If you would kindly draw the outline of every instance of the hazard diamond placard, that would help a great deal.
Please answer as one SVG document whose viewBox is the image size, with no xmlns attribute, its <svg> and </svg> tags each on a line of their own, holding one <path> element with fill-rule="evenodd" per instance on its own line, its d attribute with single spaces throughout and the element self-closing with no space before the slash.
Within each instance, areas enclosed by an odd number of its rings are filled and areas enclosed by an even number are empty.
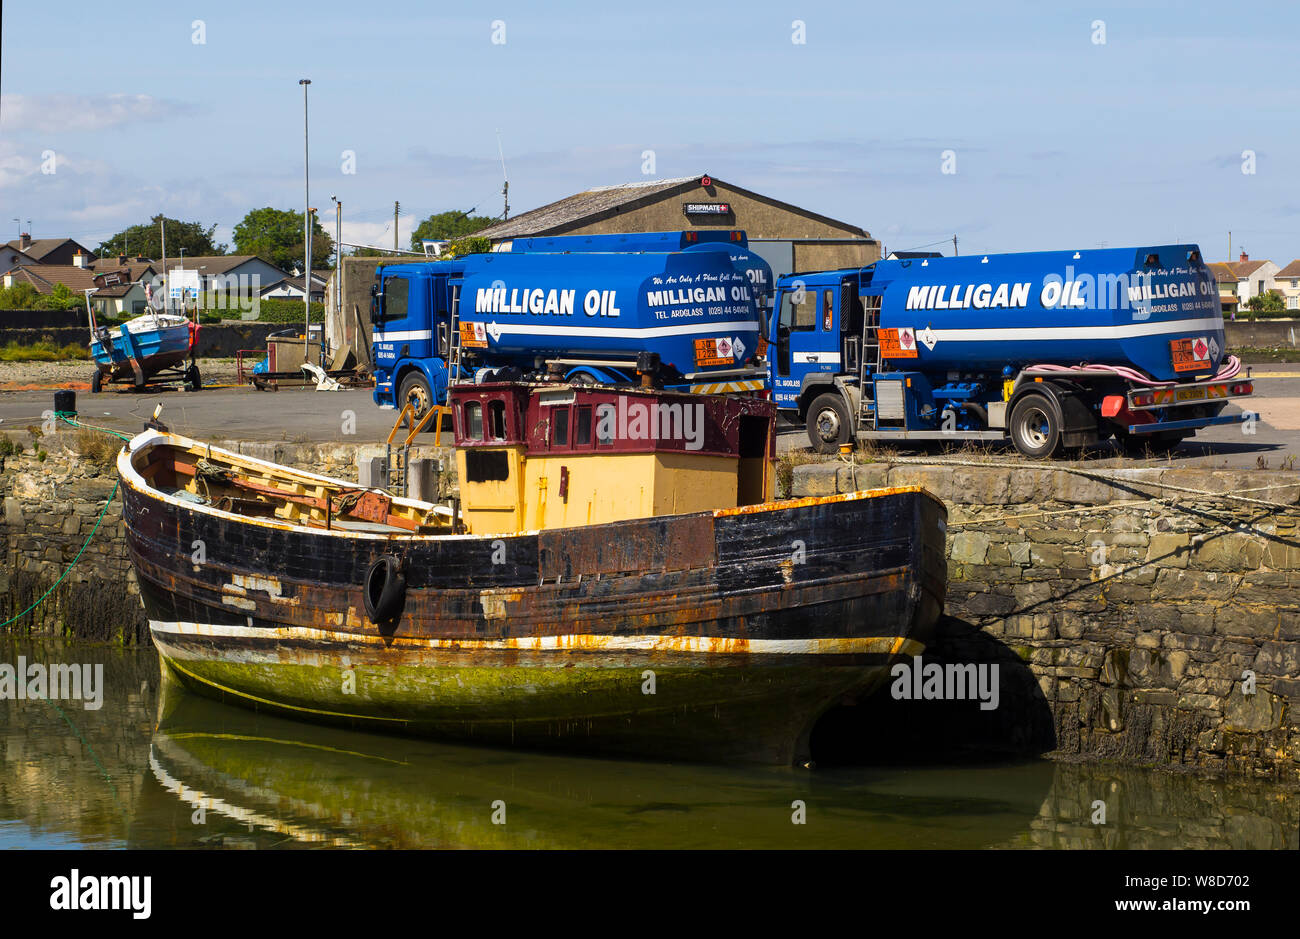
<svg viewBox="0 0 1300 939">
<path fill-rule="evenodd" d="M 882 358 L 918 358 L 917 343 L 913 328 L 882 328 L 878 332 L 881 354 Z"/>
<path fill-rule="evenodd" d="M 1173 367 L 1176 372 L 1208 370 L 1211 366 L 1210 356 L 1211 352 L 1210 342 L 1205 336 L 1176 339 L 1171 341 L 1171 358 Z"/>
</svg>

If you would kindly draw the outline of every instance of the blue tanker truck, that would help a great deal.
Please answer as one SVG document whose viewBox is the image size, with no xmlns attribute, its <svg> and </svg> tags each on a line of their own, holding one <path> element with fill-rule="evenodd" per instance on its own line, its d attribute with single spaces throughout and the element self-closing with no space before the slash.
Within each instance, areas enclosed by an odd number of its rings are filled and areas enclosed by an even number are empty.
<svg viewBox="0 0 1300 939">
<path fill-rule="evenodd" d="M 382 408 L 413 404 L 418 415 L 445 400 L 449 375 L 461 381 L 497 371 L 518 375 L 544 375 L 577 382 L 618 384 L 637 381 L 648 370 L 666 387 L 705 393 L 761 392 L 768 386 L 767 366 L 758 353 L 772 284 L 770 267 L 747 251 L 743 232 L 709 231 L 516 239 L 509 250 L 429 263 L 399 263 L 378 267 L 371 290 L 372 350 L 376 379 L 374 398 Z"/>
<path fill-rule="evenodd" d="M 1252 395 L 1254 385 L 1235 357 L 1226 354 L 1218 287 L 1195 244 L 1152 247 L 879 261 L 863 268 L 785 275 L 777 280 L 768 335 L 772 396 L 779 408 L 805 425 L 812 446 L 825 453 L 859 440 L 1005 440 L 1027 456 L 1050 456 L 1114 437 L 1127 452 L 1169 451 L 1201 427 L 1245 420 L 1250 412 L 1222 414 L 1228 402 Z"/>
</svg>

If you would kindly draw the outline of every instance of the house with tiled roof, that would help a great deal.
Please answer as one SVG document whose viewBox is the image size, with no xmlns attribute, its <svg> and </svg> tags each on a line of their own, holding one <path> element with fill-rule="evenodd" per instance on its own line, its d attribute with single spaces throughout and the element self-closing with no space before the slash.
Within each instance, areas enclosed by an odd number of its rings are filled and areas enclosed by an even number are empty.
<svg viewBox="0 0 1300 939">
<path fill-rule="evenodd" d="M 1279 270 L 1274 276 L 1275 289 L 1282 295 L 1287 310 L 1292 311 L 1300 310 L 1300 259 L 1297 259 Z"/>
<path fill-rule="evenodd" d="M 54 238 L 32 239 L 28 233 L 22 233 L 20 238 L 7 242 L 5 247 L 21 253 L 27 260 L 16 263 L 36 263 L 54 265 L 70 265 L 74 263 L 74 257 L 79 253 L 93 260 L 96 256 L 93 251 L 71 238 Z"/>
<path fill-rule="evenodd" d="M 1238 294 L 1239 286 L 1239 280 L 1233 272 L 1231 265 L 1226 262 L 1211 262 L 1206 264 L 1215 277 L 1221 304 L 1222 313 L 1226 315 L 1236 311 L 1241 303 Z"/>
<path fill-rule="evenodd" d="M 1280 268 L 1270 260 L 1252 260 L 1245 251 L 1241 251 L 1238 261 L 1226 263 L 1238 281 L 1237 293 L 1239 302 L 1243 308 L 1249 299 L 1266 291 L 1274 289 L 1274 279 Z"/>
</svg>

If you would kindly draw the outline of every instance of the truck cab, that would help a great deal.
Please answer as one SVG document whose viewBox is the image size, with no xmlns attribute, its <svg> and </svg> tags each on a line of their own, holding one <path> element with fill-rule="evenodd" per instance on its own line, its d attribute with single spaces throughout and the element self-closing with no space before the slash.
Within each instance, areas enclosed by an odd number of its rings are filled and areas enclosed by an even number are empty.
<svg viewBox="0 0 1300 939">
<path fill-rule="evenodd" d="M 399 264 L 379 267 L 371 291 L 372 354 L 376 375 L 375 400 L 383 407 L 393 407 L 410 400 L 419 416 L 446 397 L 452 346 L 451 326 L 458 310 L 463 268 L 454 261 L 435 264 Z"/>
<path fill-rule="evenodd" d="M 1202 427 L 1248 420 L 1250 411 L 1223 413 L 1230 400 L 1251 396 L 1254 385 L 1236 357 L 1227 354 L 1216 285 L 1195 244 L 1150 247 L 879 261 L 862 268 L 786 275 L 777 280 L 768 335 L 772 398 L 790 419 L 804 423 L 812 447 L 827 454 L 858 440 L 1010 440 L 1025 456 L 1050 456 L 1114 438 L 1127 453 L 1167 452 Z"/>
</svg>

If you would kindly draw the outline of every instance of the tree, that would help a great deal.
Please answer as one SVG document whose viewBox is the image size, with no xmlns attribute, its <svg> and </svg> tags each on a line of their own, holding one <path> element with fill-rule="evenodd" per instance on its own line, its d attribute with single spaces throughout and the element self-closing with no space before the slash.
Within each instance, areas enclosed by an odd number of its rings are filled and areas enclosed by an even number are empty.
<svg viewBox="0 0 1300 939">
<path fill-rule="evenodd" d="M 419 251 L 423 240 L 455 240 L 475 233 L 500 220 L 493 218 L 471 215 L 472 210 L 467 211 L 451 210 L 431 215 L 419 224 L 412 233 L 411 240 L 412 250 Z"/>
<path fill-rule="evenodd" d="M 442 257 L 455 258 L 471 254 L 488 253 L 493 249 L 489 238 L 478 236 L 470 236 L 451 241 L 443 248 Z"/>
<path fill-rule="evenodd" d="M 1246 308 L 1252 313 L 1279 313 L 1285 311 L 1285 304 L 1282 296 L 1279 292 L 1270 290 L 1262 292 L 1250 298 L 1246 303 Z"/>
<path fill-rule="evenodd" d="M 232 232 L 237 253 L 257 255 L 286 272 L 302 265 L 305 252 L 303 240 L 303 214 L 292 210 L 282 210 L 267 207 L 249 211 Z M 333 240 L 321 227 L 318 215 L 313 214 L 312 247 L 312 269 L 330 268 L 330 258 L 334 251 Z"/>
<path fill-rule="evenodd" d="M 142 256 L 157 260 L 162 258 L 160 222 L 165 220 L 166 232 L 166 245 L 169 258 L 180 256 L 182 247 L 186 256 L 205 256 L 225 254 L 228 246 L 213 241 L 216 225 L 205 228 L 198 222 L 184 222 L 158 214 L 149 223 L 133 225 L 111 237 L 99 245 L 95 252 L 101 257 L 113 257 L 124 254 L 134 257 Z"/>
</svg>

